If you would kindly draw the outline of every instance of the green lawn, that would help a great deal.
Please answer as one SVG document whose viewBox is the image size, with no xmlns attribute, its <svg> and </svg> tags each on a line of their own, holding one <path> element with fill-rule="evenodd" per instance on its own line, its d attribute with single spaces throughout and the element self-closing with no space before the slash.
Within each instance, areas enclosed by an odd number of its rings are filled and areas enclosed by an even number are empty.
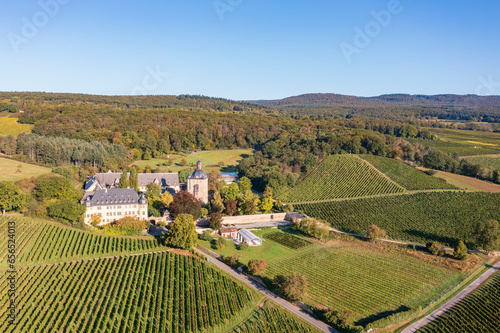
<svg viewBox="0 0 500 333">
<path fill-rule="evenodd" d="M 0 137 L 6 136 L 8 135 L 12 135 L 16 136 L 21 133 L 31 133 L 31 131 L 34 125 L 25 124 L 21 124 L 17 123 L 18 118 L 14 118 L 0 117 Z"/>
<path fill-rule="evenodd" d="M 286 258 L 290 258 L 296 255 L 299 251 L 290 248 L 270 240 L 266 239 L 266 234 L 275 232 L 279 229 L 266 229 L 262 230 L 252 230 L 252 232 L 263 240 L 263 246 L 251 247 L 245 250 L 237 250 L 235 243 L 228 239 L 224 248 L 220 250 L 216 250 L 212 248 L 209 242 L 205 241 L 199 240 L 199 244 L 223 256 L 232 256 L 233 254 L 237 254 L 241 256 L 240 262 L 246 265 L 250 259 L 262 259 L 269 263 Z M 315 242 L 312 246 L 307 247 L 307 249 L 315 248 L 316 249 L 322 246 Z M 281 230 L 277 232 L 287 232 L 286 228 L 285 231 Z"/>
<path fill-rule="evenodd" d="M 41 167 L 36 165 L 28 164 L 6 158 L 0 157 L 0 170 L 2 171 L 0 174 L 0 180 L 16 181 L 22 178 L 29 178 L 33 176 L 36 177 L 40 175 L 50 173 L 52 169 L 45 167 Z"/>
<path fill-rule="evenodd" d="M 169 155 L 173 160 L 172 166 L 163 166 L 171 172 L 177 172 L 189 166 L 181 166 L 181 161 L 184 157 L 188 164 L 194 165 L 200 159 L 203 163 L 203 168 L 206 172 L 210 172 L 214 170 L 219 171 L 234 170 L 240 160 L 245 157 L 253 155 L 254 151 L 250 149 L 239 149 L 235 150 L 225 150 L 203 151 L 182 155 Z M 133 163 L 142 169 L 149 165 L 154 169 L 162 164 L 167 162 L 167 159 L 153 159 L 149 160 L 142 160 Z"/>
</svg>

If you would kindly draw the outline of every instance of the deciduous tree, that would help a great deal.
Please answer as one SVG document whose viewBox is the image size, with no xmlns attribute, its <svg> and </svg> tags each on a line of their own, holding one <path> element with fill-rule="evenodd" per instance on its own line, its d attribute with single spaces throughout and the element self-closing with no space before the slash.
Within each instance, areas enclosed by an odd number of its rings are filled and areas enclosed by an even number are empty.
<svg viewBox="0 0 500 333">
<path fill-rule="evenodd" d="M 189 249 L 196 245 L 197 241 L 197 234 L 195 229 L 195 225 L 193 220 L 193 216 L 189 214 L 178 214 L 174 222 L 170 226 L 170 231 L 164 236 L 162 236 L 166 245 L 169 246 L 186 249 Z"/>
</svg>

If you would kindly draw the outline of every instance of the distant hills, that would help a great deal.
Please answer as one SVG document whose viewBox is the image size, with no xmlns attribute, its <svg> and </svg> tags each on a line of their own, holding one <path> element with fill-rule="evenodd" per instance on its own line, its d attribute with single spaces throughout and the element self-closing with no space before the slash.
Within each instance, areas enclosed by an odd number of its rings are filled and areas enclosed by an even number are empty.
<svg viewBox="0 0 500 333">
<path fill-rule="evenodd" d="M 286 98 L 278 100 L 268 100 L 246 101 L 248 102 L 272 108 L 303 107 L 320 107 L 343 106 L 402 106 L 409 107 L 413 106 L 475 108 L 478 107 L 500 107 L 500 96 L 457 95 L 450 94 L 436 95 L 420 95 L 398 94 L 391 94 L 372 97 L 361 97 L 329 93 L 313 93 L 311 94 L 305 94 Z"/>
</svg>

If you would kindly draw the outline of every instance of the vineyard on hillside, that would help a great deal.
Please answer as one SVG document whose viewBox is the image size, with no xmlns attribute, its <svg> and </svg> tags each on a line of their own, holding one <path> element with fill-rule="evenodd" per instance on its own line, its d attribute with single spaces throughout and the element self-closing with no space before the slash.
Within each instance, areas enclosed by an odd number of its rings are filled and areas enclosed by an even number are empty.
<svg viewBox="0 0 500 333">
<path fill-rule="evenodd" d="M 383 194 L 401 193 L 405 191 L 402 187 L 391 181 L 356 155 L 334 155 L 327 158 L 316 168 L 294 187 L 278 196 L 283 202 L 308 202 L 344 198 L 371 196 Z"/>
<path fill-rule="evenodd" d="M 312 243 L 302 238 L 295 236 L 291 234 L 280 231 L 277 231 L 266 234 L 264 238 L 269 239 L 282 245 L 295 250 L 301 249 L 308 246 L 312 244 Z"/>
<path fill-rule="evenodd" d="M 285 310 L 275 305 L 271 305 L 269 301 L 264 304 L 264 306 L 252 312 L 251 317 L 237 327 L 232 331 L 235 333 L 245 333 L 268 332 L 299 332 L 304 333 L 313 332 L 311 333 L 322 332 L 315 327 L 305 322 L 296 316 Z"/>
<path fill-rule="evenodd" d="M 370 225 L 375 224 L 388 232 L 388 237 L 392 239 L 416 242 L 423 244 L 432 240 L 438 241 L 449 246 L 456 246 L 459 240 L 467 241 L 469 247 L 473 245 L 473 233 L 478 221 L 491 219 L 500 220 L 500 194 L 492 193 L 440 192 L 432 192 L 397 196 L 350 200 L 322 203 L 296 205 L 297 209 L 312 217 L 328 221 L 332 226 L 341 230 L 358 234 L 366 235 Z"/>
<path fill-rule="evenodd" d="M 310 300 L 336 310 L 347 310 L 354 314 L 354 320 L 360 320 L 359 324 L 366 324 L 367 317 L 386 311 L 393 311 L 402 307 L 412 308 L 421 305 L 425 305 L 459 282 L 462 277 L 460 273 L 436 266 L 402 254 L 395 254 L 365 247 L 342 246 L 311 250 L 302 253 L 294 257 L 270 264 L 267 269 L 267 275 L 270 279 L 279 274 L 287 275 L 295 272 L 304 275 L 308 282 L 308 292 Z"/>
<path fill-rule="evenodd" d="M 421 329 L 417 332 L 423 333 L 440 332 L 447 333 L 464 332 L 462 333 L 475 332 L 498 332 L 500 325 L 500 273 L 496 273 L 484 284 L 452 308 L 437 319 Z"/>
<path fill-rule="evenodd" d="M 376 168 L 385 174 L 394 181 L 408 190 L 421 190 L 444 189 L 457 189 L 455 186 L 451 185 L 440 179 L 428 175 L 421 171 L 398 160 L 389 158 L 372 155 L 361 155 L 362 158 L 370 163 Z"/>
<path fill-rule="evenodd" d="M 478 164 L 486 168 L 491 168 L 495 169 L 500 170 L 500 156 L 496 155 L 498 156 L 493 157 L 487 156 L 482 156 L 470 157 L 466 158 L 467 161 L 474 164 Z"/>
<path fill-rule="evenodd" d="M 68 227 L 45 221 L 21 217 L 0 217 L 0 233 L 7 236 L 7 221 L 15 221 L 16 225 L 17 263 L 23 265 L 37 263 L 46 263 L 78 259 L 99 257 L 120 254 L 137 253 L 165 249 L 157 240 L 151 237 L 120 237 L 100 235 Z M 3 236 L 0 240 L 0 261 L 4 266 L 7 253 L 7 238 Z"/>
<path fill-rule="evenodd" d="M 196 258 L 170 253 L 161 253 L 74 262 L 54 265 L 29 267 L 18 270 L 17 324 L 14 329 L 5 319 L 0 324 L 0 332 L 177 332 L 195 332 L 227 324 L 229 320 L 250 312 L 255 303 L 254 295 L 245 287 L 215 268 Z M 3 278 L 0 285 L 1 317 L 6 319 L 7 289 L 7 281 Z"/>
</svg>

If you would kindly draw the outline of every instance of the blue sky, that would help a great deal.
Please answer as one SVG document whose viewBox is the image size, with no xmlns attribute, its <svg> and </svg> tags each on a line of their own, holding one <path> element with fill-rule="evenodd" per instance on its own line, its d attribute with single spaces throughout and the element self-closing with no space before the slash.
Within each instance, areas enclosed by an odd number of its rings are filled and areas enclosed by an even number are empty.
<svg viewBox="0 0 500 333">
<path fill-rule="evenodd" d="M 434 94 L 442 93 L 500 95 L 500 19 L 500 1 L 373 0 L 369 1 L 327 0 L 306 1 L 282 0 L 164 0 L 160 1 L 25 0 L 13 2 L 3 1 L 0 5 L 0 91 L 32 91 L 65 92 L 119 95 L 140 94 L 197 94 L 235 99 L 271 99 L 316 92 L 371 96 L 389 93 Z"/>
</svg>

